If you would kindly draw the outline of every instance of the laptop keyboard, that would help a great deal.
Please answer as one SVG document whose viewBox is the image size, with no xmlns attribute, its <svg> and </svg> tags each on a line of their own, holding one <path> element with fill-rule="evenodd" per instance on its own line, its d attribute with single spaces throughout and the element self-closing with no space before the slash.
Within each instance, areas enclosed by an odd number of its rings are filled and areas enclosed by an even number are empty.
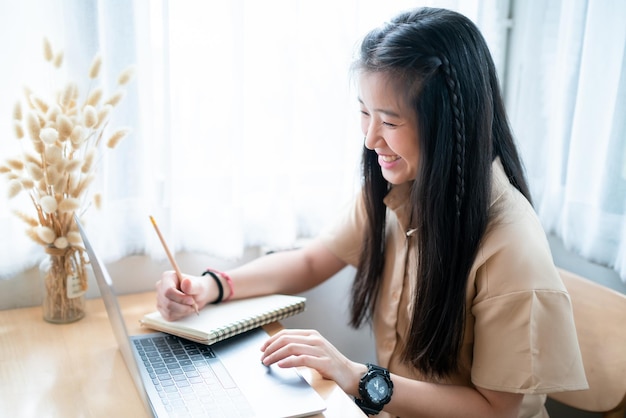
<svg viewBox="0 0 626 418">
<path fill-rule="evenodd" d="M 225 368 L 209 346 L 193 342 L 170 335 L 133 340 L 135 345 L 160 396 L 162 402 L 171 417 L 205 416 L 210 417 L 249 417 L 254 415 L 250 405 Z"/>
</svg>

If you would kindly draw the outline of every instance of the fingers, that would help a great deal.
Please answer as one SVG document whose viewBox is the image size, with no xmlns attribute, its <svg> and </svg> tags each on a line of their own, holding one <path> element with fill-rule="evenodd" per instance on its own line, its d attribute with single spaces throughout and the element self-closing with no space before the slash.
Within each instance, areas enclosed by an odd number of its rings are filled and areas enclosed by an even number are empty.
<svg viewBox="0 0 626 418">
<path fill-rule="evenodd" d="M 320 336 L 319 332 L 314 330 L 292 329 L 283 329 L 272 336 L 265 342 L 261 348 L 262 351 L 265 351 L 267 348 L 269 346 L 277 340 L 283 337 L 295 336 L 297 335 L 304 336 L 308 336 L 315 335 Z"/>
<path fill-rule="evenodd" d="M 163 273 L 161 280 L 157 282 L 156 286 L 157 290 L 157 309 L 165 319 L 171 321 L 179 319 L 195 312 L 194 307 L 195 300 L 194 295 L 187 294 L 180 290 L 181 285 L 188 288 L 193 288 L 193 286 L 183 284 L 191 279 L 184 277 L 181 284 L 175 272 L 169 271 Z"/>
<path fill-rule="evenodd" d="M 316 331 L 312 330 L 283 330 L 272 337 L 260 348 L 263 352 L 261 360 L 265 365 L 270 365 L 275 363 L 280 367 L 294 367 L 305 366 L 313 368 L 319 371 L 322 375 L 326 375 L 326 369 L 330 367 L 334 359 L 333 347 Z"/>
<path fill-rule="evenodd" d="M 200 296 L 206 289 L 206 280 L 202 280 L 196 277 L 184 276 L 180 284 L 180 290 L 184 293 L 196 297 Z"/>
<path fill-rule="evenodd" d="M 279 367 L 297 367 L 306 366 L 314 369 L 325 378 L 333 380 L 347 393 L 354 395 L 358 394 L 358 382 L 368 368 L 364 365 L 351 361 L 315 330 L 282 330 L 267 340 L 261 348 L 263 352 L 261 361 L 268 366 L 276 363 Z"/>
</svg>

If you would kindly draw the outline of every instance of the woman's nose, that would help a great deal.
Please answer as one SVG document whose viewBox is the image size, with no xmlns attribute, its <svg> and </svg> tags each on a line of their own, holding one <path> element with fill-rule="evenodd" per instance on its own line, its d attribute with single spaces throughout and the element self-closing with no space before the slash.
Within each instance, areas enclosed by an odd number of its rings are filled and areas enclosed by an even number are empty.
<svg viewBox="0 0 626 418">
<path fill-rule="evenodd" d="M 382 138 L 379 132 L 375 127 L 370 124 L 364 132 L 365 136 L 364 146 L 370 150 L 374 150 L 377 144 Z"/>
</svg>

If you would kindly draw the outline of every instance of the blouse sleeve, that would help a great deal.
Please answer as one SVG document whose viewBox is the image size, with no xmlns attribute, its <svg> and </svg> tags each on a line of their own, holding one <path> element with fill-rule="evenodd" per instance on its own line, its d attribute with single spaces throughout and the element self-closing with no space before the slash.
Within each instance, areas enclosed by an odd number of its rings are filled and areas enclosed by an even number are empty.
<svg viewBox="0 0 626 418">
<path fill-rule="evenodd" d="M 361 252 L 363 226 L 366 218 L 366 213 L 361 192 L 355 196 L 355 197 L 344 209 L 338 216 L 335 221 L 322 230 L 319 237 L 326 247 L 335 255 L 348 264 L 353 266 L 357 266 Z"/>
<path fill-rule="evenodd" d="M 584 371 L 574 323 L 571 301 L 553 262 L 545 234 L 531 208 L 515 213 L 515 222 L 502 221 L 487 233 L 479 256 L 482 260 L 476 271 L 474 286 L 476 292 L 471 308 L 474 319 L 474 347 L 472 367 L 472 381 L 476 386 L 508 392 L 541 394 L 561 391 L 582 390 L 588 387 Z"/>
</svg>

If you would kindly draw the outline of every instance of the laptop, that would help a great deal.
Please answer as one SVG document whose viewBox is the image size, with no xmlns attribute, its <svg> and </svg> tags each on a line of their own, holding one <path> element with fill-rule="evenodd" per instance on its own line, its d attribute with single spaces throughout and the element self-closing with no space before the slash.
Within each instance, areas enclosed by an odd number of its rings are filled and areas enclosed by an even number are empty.
<svg viewBox="0 0 626 418">
<path fill-rule="evenodd" d="M 95 252 L 79 220 L 75 217 L 81 235 L 116 339 L 123 358 L 147 410 L 155 417 L 272 417 L 301 417 L 317 414 L 326 409 L 325 402 L 300 374 L 296 369 L 282 369 L 274 365 L 267 367 L 260 362 L 260 347 L 269 336 L 261 327 L 209 346 L 193 342 L 168 334 L 159 332 L 129 336 L 108 271 Z"/>
</svg>

